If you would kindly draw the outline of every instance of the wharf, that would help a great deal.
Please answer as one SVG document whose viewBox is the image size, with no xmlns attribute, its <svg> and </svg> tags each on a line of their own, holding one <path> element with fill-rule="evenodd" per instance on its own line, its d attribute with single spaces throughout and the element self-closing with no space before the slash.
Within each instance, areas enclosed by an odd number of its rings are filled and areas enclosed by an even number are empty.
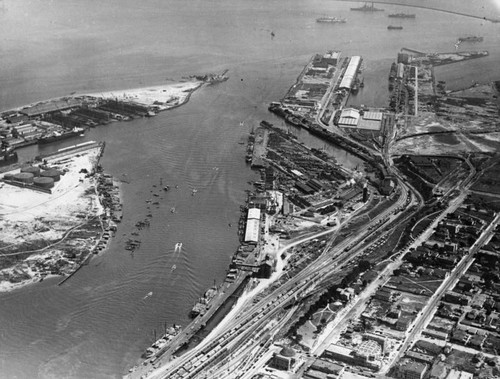
<svg viewBox="0 0 500 379">
<path fill-rule="evenodd" d="M 223 284 L 218 293 L 210 303 L 211 305 L 203 315 L 198 316 L 179 333 L 162 351 L 158 352 L 155 357 L 145 360 L 142 364 L 131 369 L 132 371 L 124 377 L 130 379 L 135 379 L 142 378 L 146 373 L 154 368 L 165 364 L 176 357 L 175 353 L 181 349 L 188 347 L 191 339 L 195 336 L 198 331 L 206 326 L 209 321 L 216 313 L 243 283 L 250 273 L 242 271 L 235 281 L 231 283 Z"/>
<path fill-rule="evenodd" d="M 75 270 L 65 277 L 59 282 L 58 281 L 58 286 L 60 286 L 66 282 L 68 280 L 81 269 L 84 265 L 88 265 L 89 262 L 91 257 L 91 253 L 89 252 L 83 262 L 78 265 Z"/>
</svg>

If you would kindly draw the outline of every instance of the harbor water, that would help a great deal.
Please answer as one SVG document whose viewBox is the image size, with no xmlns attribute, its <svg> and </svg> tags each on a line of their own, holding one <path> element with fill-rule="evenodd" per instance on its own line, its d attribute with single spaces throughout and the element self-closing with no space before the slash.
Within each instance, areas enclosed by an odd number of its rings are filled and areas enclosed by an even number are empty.
<svg viewBox="0 0 500 379">
<path fill-rule="evenodd" d="M 387 80 L 390 64 L 403 46 L 423 51 L 452 51 L 459 35 L 474 33 L 484 36 L 484 43 L 473 47 L 490 50 L 490 56 L 481 61 L 481 71 L 474 70 L 476 62 L 463 64 L 466 76 L 455 70 L 439 73 L 458 87 L 480 79 L 487 67 L 491 77 L 500 77 L 498 62 L 500 56 L 499 25 L 468 18 L 416 9 L 417 19 L 405 21 L 402 31 L 387 31 L 387 15 L 348 11 L 352 4 L 321 0 L 305 1 L 229 0 L 148 0 L 140 2 L 129 0 L 88 1 L 70 0 L 4 0 L 4 9 L 0 12 L 1 64 L 0 108 L 4 110 L 40 100 L 77 93 L 107 91 L 163 84 L 190 75 L 229 70 L 230 80 L 197 90 L 186 105 L 152 117 L 91 128 L 83 137 L 41 147 L 31 146 L 19 151 L 22 160 L 90 139 L 107 142 L 101 163 L 106 172 L 121 180 L 125 216 L 109 247 L 60 287 L 56 278 L 0 295 L 0 378 L 118 378 L 139 361 L 141 353 L 168 324 L 188 325 L 190 308 L 208 287 L 223 282 L 232 254 L 238 246 L 237 223 L 246 192 L 258 177 L 244 162 L 248 132 L 263 120 L 282 125 L 282 121 L 267 111 L 268 104 L 283 97 L 313 53 L 340 49 L 344 55 L 361 55 L 364 59 L 365 86 L 351 103 L 379 106 L 387 105 Z M 293 129 L 301 141 L 334 155 L 340 163 L 355 168 L 360 159 L 312 137 L 306 131 Z M 346 24 L 318 24 L 314 19 L 326 15 L 348 18 Z M 140 248 L 131 254 L 124 246 L 128 238 L 141 240 Z M 138 231 L 135 224 L 151 213 L 151 226 Z M 387 12 L 402 10 L 395 6 L 383 5 Z"/>
</svg>

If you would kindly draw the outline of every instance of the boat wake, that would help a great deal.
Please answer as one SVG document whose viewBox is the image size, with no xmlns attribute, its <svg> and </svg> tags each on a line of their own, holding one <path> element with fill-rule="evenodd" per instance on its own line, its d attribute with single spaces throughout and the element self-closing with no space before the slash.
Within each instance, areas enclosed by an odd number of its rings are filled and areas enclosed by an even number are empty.
<svg viewBox="0 0 500 379">
<path fill-rule="evenodd" d="M 181 252 L 182 247 L 182 243 L 176 243 L 174 250 L 174 252 L 178 253 Z"/>
</svg>

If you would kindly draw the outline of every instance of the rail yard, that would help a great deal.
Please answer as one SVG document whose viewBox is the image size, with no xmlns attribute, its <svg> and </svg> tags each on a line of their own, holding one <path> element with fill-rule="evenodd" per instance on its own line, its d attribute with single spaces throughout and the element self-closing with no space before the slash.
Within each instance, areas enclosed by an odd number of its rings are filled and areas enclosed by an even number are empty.
<svg viewBox="0 0 500 379">
<path fill-rule="evenodd" d="M 191 346 L 184 335 L 186 349 L 172 349 L 131 369 L 130 377 L 153 378 L 306 378 L 428 377 L 433 372 L 484 377 L 497 373 L 495 355 L 499 346 L 495 330 L 496 310 L 492 310 L 483 322 L 470 322 L 482 312 L 470 304 L 498 304 L 498 275 L 494 280 L 483 265 L 486 261 L 498 263 L 499 207 L 486 207 L 495 199 L 493 173 L 499 162 L 492 152 L 498 145 L 494 114 L 498 114 L 497 85 L 473 87 L 456 92 L 444 91 L 445 83 L 436 78 L 435 67 L 469 59 L 487 56 L 487 52 L 427 54 L 404 48 L 389 71 L 388 85 L 391 90 L 387 108 L 346 108 L 347 100 L 363 89 L 362 57 L 344 57 L 337 50 L 313 56 L 283 99 L 270 105 L 269 109 L 291 126 L 276 126 L 266 120 L 250 135 L 246 161 L 262 174 L 242 211 L 241 244 L 231 266 L 230 279 L 245 277 L 246 288 L 228 314 L 202 341 Z M 365 160 L 363 169 L 348 170 L 323 151 L 308 148 L 292 134 L 296 126 Z M 462 143 L 459 150 L 441 149 L 447 135 L 459 138 Z M 424 154 L 411 145 L 425 138 Z M 195 319 L 186 331 L 205 321 Z M 487 288 L 482 280 L 470 278 L 489 278 Z M 463 110 L 460 120 L 453 116 Z M 477 126 L 488 125 L 487 132 Z M 440 312 L 452 308 L 454 313 Z"/>
</svg>

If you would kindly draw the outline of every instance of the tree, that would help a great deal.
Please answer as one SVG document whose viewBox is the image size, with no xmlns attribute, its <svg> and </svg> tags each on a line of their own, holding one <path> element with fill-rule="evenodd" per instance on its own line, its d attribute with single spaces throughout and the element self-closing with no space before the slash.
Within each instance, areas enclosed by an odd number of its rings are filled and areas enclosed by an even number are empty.
<svg viewBox="0 0 500 379">
<path fill-rule="evenodd" d="M 371 263 L 367 260 L 360 260 L 358 264 L 358 266 L 359 270 L 363 272 L 369 270 L 371 267 Z"/>
</svg>

